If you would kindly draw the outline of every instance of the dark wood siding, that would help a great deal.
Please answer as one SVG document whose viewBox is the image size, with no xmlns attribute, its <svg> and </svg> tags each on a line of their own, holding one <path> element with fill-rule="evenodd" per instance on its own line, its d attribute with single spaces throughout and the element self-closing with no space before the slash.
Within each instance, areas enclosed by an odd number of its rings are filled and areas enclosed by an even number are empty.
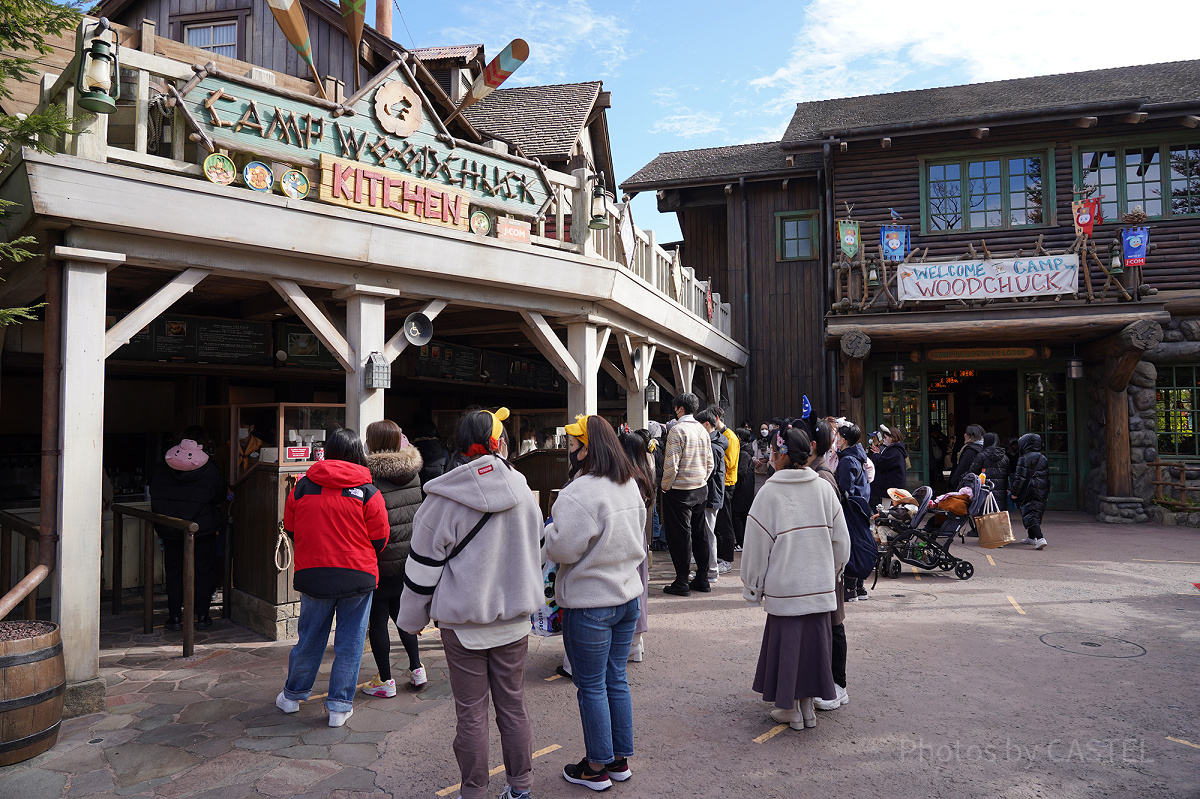
<svg viewBox="0 0 1200 799">
<path fill-rule="evenodd" d="M 841 217 L 846 201 L 854 206 L 853 215 L 863 223 L 863 241 L 873 248 L 879 225 L 890 222 L 889 208 L 893 208 L 912 226 L 914 247 L 930 249 L 928 258 L 956 258 L 966 254 L 968 241 L 978 249 L 982 238 L 993 253 L 1011 254 L 1019 248 L 1030 254 L 1039 234 L 1045 234 L 1045 246 L 1053 251 L 1069 247 L 1075 238 L 1071 211 L 1074 149 L 1088 141 L 1117 137 L 1187 137 L 1189 132 L 1173 120 L 1153 121 L 1138 125 L 1102 121 L 1095 129 L 1077 129 L 1066 122 L 993 129 L 987 139 L 975 140 L 967 132 L 894 139 L 892 148 L 882 149 L 878 140 L 850 142 L 848 152 L 835 154 L 834 169 L 835 207 Z M 1051 225 L 1011 230 L 921 235 L 920 178 L 920 157 L 936 157 L 943 153 L 987 150 L 1024 144 L 1035 150 L 1054 149 L 1056 218 Z M 1151 242 L 1157 244 L 1144 269 L 1145 282 L 1161 290 L 1200 290 L 1200 217 L 1150 220 Z M 1121 226 L 1119 220 L 1109 220 L 1093 234 L 1102 254 Z M 1093 267 L 1093 280 L 1103 281 L 1103 275 Z M 1192 131 L 1192 140 L 1200 140 L 1200 132 Z"/>
</svg>

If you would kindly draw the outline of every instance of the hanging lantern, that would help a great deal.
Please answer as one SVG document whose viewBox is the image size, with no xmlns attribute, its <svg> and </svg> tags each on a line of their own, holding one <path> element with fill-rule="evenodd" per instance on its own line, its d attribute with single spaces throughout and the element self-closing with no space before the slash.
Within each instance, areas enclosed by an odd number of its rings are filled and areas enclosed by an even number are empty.
<svg viewBox="0 0 1200 799">
<path fill-rule="evenodd" d="M 1072 357 L 1067 360 L 1066 372 L 1068 379 L 1080 379 L 1084 377 L 1084 370 L 1083 359 L 1076 357 Z"/>
<path fill-rule="evenodd" d="M 1114 247 L 1110 263 L 1109 272 L 1112 275 L 1119 275 L 1124 273 L 1123 263 L 1119 251 Z"/>
<path fill-rule="evenodd" d="M 116 101 L 120 98 L 119 63 L 119 42 L 115 53 L 108 39 L 116 36 L 107 18 L 101 18 L 91 27 L 87 50 L 84 49 L 88 26 L 86 22 L 80 26 L 77 36 L 77 50 L 78 64 L 76 87 L 79 97 L 79 105 L 86 110 L 99 114 L 112 114 L 116 108 Z"/>
<path fill-rule="evenodd" d="M 604 182 L 602 173 L 597 173 L 593 188 L 591 207 L 591 218 L 588 225 L 589 229 L 596 230 L 604 230 L 610 227 L 607 219 Z"/>
<path fill-rule="evenodd" d="M 880 281 L 878 267 L 876 263 L 872 261 L 868 267 L 867 276 L 867 286 L 872 288 L 880 286 Z"/>
<path fill-rule="evenodd" d="M 369 389 L 386 389 L 391 387 L 391 366 L 385 357 L 380 352 L 372 352 L 367 360 L 365 372 L 365 387 Z"/>
<path fill-rule="evenodd" d="M 897 361 L 891 365 L 891 379 L 893 383 L 899 383 L 904 381 L 905 377 L 905 366 L 903 362 Z"/>
<path fill-rule="evenodd" d="M 648 380 L 644 395 L 646 403 L 656 403 L 660 401 L 660 389 L 658 384 L 652 380 Z"/>
</svg>

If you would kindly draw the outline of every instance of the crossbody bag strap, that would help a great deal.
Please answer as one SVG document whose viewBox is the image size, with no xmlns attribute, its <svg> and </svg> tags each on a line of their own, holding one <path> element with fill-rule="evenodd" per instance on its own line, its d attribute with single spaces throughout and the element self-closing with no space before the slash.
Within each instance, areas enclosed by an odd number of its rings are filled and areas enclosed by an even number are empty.
<svg viewBox="0 0 1200 799">
<path fill-rule="evenodd" d="M 455 546 L 446 558 L 442 561 L 442 565 L 457 556 L 476 536 L 492 516 L 493 512 L 486 512 L 478 521 L 459 544 Z"/>
</svg>

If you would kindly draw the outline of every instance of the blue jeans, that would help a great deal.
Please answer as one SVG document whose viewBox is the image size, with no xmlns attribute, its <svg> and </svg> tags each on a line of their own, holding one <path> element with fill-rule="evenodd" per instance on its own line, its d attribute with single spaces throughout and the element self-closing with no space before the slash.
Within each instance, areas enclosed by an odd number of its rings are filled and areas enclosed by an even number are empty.
<svg viewBox="0 0 1200 799">
<path fill-rule="evenodd" d="M 622 605 L 599 608 L 576 608 L 564 609 L 563 631 L 565 648 L 571 664 L 580 710 L 587 759 L 594 763 L 610 764 L 617 758 L 633 756 L 632 705 L 626 671 L 626 665 L 636 624 L 640 613 L 638 597 Z"/>
<path fill-rule="evenodd" d="M 665 534 L 662 528 L 659 517 L 657 503 L 655 503 L 653 510 L 652 533 L 652 541 L 661 541 L 665 544 Z"/>
<path fill-rule="evenodd" d="M 298 625 L 299 640 L 290 653 L 287 679 L 284 694 L 289 700 L 302 701 L 308 699 L 327 647 L 333 620 L 336 612 L 337 624 L 334 640 L 334 656 L 325 707 L 330 712 L 346 712 L 351 710 L 363 653 L 372 595 L 368 593 L 348 598 L 327 599 L 301 594 L 301 607 Z"/>
</svg>

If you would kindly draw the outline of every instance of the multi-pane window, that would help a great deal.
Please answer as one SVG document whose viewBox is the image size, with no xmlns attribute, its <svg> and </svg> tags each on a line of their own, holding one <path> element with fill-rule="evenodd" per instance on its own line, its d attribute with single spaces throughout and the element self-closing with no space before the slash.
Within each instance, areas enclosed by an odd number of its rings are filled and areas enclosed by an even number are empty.
<svg viewBox="0 0 1200 799">
<path fill-rule="evenodd" d="M 1174 215 L 1200 213 L 1200 141 L 1180 144 L 1160 144 L 1100 149 L 1082 149 L 1079 154 L 1079 183 L 1098 187 L 1097 194 L 1103 195 L 1102 216 L 1107 221 L 1119 221 L 1119 216 L 1139 206 L 1151 218 Z"/>
<path fill-rule="evenodd" d="M 776 215 L 777 235 L 777 261 L 817 259 L 818 255 L 816 227 L 817 214 L 814 210 L 794 213 L 780 213 Z"/>
<path fill-rule="evenodd" d="M 1197 415 L 1200 411 L 1197 395 L 1200 384 L 1200 366 L 1195 365 L 1159 366 L 1156 387 L 1156 404 L 1158 431 L 1158 451 L 1161 456 L 1193 459 L 1200 455 L 1200 443 L 1197 439 Z"/>
<path fill-rule="evenodd" d="M 976 230 L 1001 229 L 1044 224 L 1043 172 L 1045 157 L 1039 153 L 969 158 L 927 164 L 925 176 L 925 219 L 927 231 Z"/>
<path fill-rule="evenodd" d="M 237 25 L 235 21 L 187 25 L 185 35 L 187 44 L 219 55 L 236 58 L 237 52 L 236 33 Z"/>
</svg>

